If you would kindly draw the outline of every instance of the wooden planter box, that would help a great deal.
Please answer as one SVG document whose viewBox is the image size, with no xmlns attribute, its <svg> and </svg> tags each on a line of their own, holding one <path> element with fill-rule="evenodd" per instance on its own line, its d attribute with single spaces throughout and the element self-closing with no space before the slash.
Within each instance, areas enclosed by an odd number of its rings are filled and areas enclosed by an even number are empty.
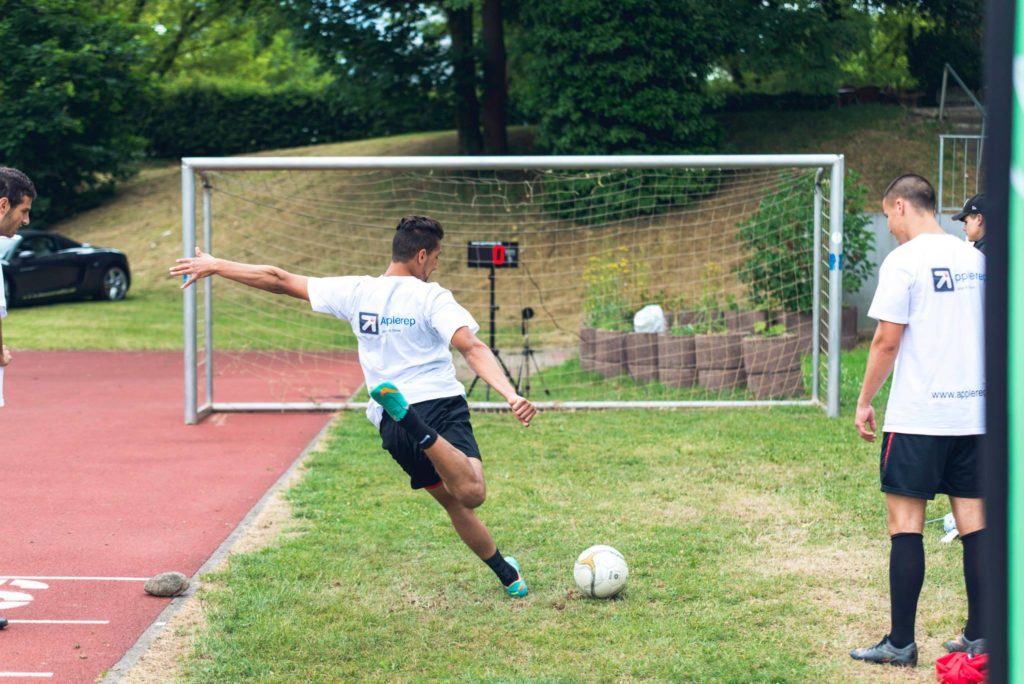
<svg viewBox="0 0 1024 684">
<path fill-rule="evenodd" d="M 812 313 L 783 312 L 780 317 L 781 322 L 785 325 L 788 333 L 796 334 L 800 339 L 799 343 L 802 353 L 808 353 L 812 348 Z M 842 327 L 840 345 L 842 350 L 850 350 L 856 346 L 858 338 L 858 331 L 857 327 L 858 311 L 856 306 L 843 306 L 841 323 Z M 827 336 L 827 329 L 823 320 L 821 332 Z M 827 346 L 827 337 L 825 342 Z"/>
<path fill-rule="evenodd" d="M 851 350 L 856 346 L 858 339 L 857 320 L 858 322 L 858 310 L 856 306 L 843 306 L 842 313 L 841 349 L 846 350 Z"/>
<path fill-rule="evenodd" d="M 805 394 L 802 369 L 798 369 L 773 373 L 748 374 L 746 379 L 748 391 L 757 399 L 782 398 L 800 396 Z"/>
<path fill-rule="evenodd" d="M 699 334 L 694 336 L 695 350 L 695 359 L 697 370 L 725 370 L 738 368 L 742 367 L 742 333 L 724 333 L 720 334 Z"/>
<path fill-rule="evenodd" d="M 747 334 L 753 332 L 755 323 L 766 321 L 766 315 L 764 311 L 743 311 L 739 312 L 726 312 L 724 315 L 728 332 L 741 332 Z"/>
<path fill-rule="evenodd" d="M 771 373 L 778 373 L 801 369 L 801 352 L 798 335 L 790 333 L 775 337 L 747 336 L 742 341 L 742 351 L 743 365 L 748 375 Z"/>
<path fill-rule="evenodd" d="M 703 388 L 710 391 L 717 391 L 737 388 L 742 387 L 746 380 L 746 374 L 742 368 L 734 368 L 736 369 L 714 370 L 698 370 L 698 384 Z"/>
<path fill-rule="evenodd" d="M 694 336 L 696 365 L 698 372 L 698 384 L 708 390 L 724 390 L 742 386 L 745 380 L 745 373 L 742 366 L 742 333 L 725 333 L 723 334 L 700 334 Z"/>
<path fill-rule="evenodd" d="M 659 367 L 658 344 L 659 333 L 644 333 L 633 332 L 625 334 L 625 351 L 627 371 L 634 380 L 645 381 L 657 380 Z"/>
<path fill-rule="evenodd" d="M 780 316 L 781 322 L 785 325 L 787 333 L 797 335 L 799 348 L 801 353 L 809 353 L 812 349 L 813 340 L 812 329 L 813 321 L 812 314 L 808 313 L 794 312 L 782 312 Z"/>
<path fill-rule="evenodd" d="M 609 378 L 625 374 L 627 370 L 625 354 L 625 332 L 602 330 L 596 330 L 594 362 L 594 369 L 605 378 Z"/>
<path fill-rule="evenodd" d="M 691 387 L 697 383 L 697 375 L 694 336 L 676 336 L 663 333 L 659 335 L 658 346 L 658 380 L 666 386 L 674 388 Z"/>
<path fill-rule="evenodd" d="M 595 360 L 597 329 L 588 327 L 582 327 L 579 332 L 580 336 L 579 356 L 581 369 L 587 371 L 592 371 L 596 368 L 594 364 Z"/>
</svg>

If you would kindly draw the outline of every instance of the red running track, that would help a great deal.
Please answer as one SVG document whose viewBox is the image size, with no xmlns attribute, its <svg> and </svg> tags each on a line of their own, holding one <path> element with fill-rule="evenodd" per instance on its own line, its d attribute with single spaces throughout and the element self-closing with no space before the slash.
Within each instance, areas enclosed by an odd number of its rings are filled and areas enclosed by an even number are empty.
<svg viewBox="0 0 1024 684">
<path fill-rule="evenodd" d="M 329 414 L 218 414 L 195 426 L 183 425 L 183 373 L 181 352 L 20 352 L 5 372 L 6 407 L 0 410 L 0 611 L 12 624 L 0 634 L 0 681 L 92 682 L 125 654 L 171 600 L 144 594 L 144 579 L 170 569 L 192 577 L 329 421 Z M 324 357 L 289 357 L 285 365 L 295 381 L 290 389 L 280 373 L 272 379 L 274 398 L 350 397 L 363 380 L 354 352 Z M 246 375 L 251 366 L 242 355 L 215 364 L 217 401 L 266 400 L 246 393 L 259 384 Z"/>
</svg>

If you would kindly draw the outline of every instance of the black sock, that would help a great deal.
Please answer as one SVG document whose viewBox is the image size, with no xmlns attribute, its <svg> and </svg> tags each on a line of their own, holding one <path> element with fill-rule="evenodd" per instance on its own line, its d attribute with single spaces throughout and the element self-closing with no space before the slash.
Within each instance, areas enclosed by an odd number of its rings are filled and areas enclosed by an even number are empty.
<svg viewBox="0 0 1024 684">
<path fill-rule="evenodd" d="M 507 587 L 513 583 L 518 577 L 518 572 L 506 561 L 497 549 L 494 555 L 484 561 L 495 573 L 503 585 Z"/>
<path fill-rule="evenodd" d="M 922 535 L 915 533 L 900 533 L 891 536 L 891 546 L 889 576 L 892 629 L 890 635 L 890 643 L 897 648 L 902 648 L 915 641 L 914 633 L 917 605 L 925 574 L 925 561 Z"/>
<path fill-rule="evenodd" d="M 961 537 L 963 549 L 963 568 L 966 588 L 968 609 L 968 617 L 963 636 L 971 641 L 982 637 L 984 627 L 983 604 L 984 598 L 982 592 L 984 577 L 982 563 L 985 541 L 984 528 Z"/>
<path fill-rule="evenodd" d="M 438 439 L 438 432 L 426 424 L 411 405 L 406 414 L 398 424 L 416 440 L 421 449 L 426 449 L 433 445 Z"/>
</svg>

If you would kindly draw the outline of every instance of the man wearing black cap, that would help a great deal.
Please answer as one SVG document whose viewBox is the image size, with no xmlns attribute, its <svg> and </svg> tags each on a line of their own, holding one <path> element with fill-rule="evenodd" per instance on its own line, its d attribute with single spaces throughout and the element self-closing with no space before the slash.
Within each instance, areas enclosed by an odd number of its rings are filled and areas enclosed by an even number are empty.
<svg viewBox="0 0 1024 684">
<path fill-rule="evenodd" d="M 985 208 L 985 196 L 983 192 L 973 196 L 966 201 L 961 212 L 953 216 L 953 220 L 964 222 L 964 231 L 968 240 L 972 242 L 975 247 L 987 256 L 985 240 L 985 232 L 986 228 L 984 216 Z"/>
</svg>

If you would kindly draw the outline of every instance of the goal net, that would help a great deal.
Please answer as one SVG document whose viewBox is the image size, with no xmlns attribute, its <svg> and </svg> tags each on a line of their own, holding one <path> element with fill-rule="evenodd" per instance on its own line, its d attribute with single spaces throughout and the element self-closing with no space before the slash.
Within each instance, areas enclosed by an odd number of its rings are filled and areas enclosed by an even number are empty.
<svg viewBox="0 0 1024 684">
<path fill-rule="evenodd" d="M 842 223 L 843 157 L 835 155 L 776 156 L 296 158 L 196 158 L 183 160 L 183 245 L 186 256 L 198 245 L 218 256 L 313 276 L 381 274 L 388 267 L 393 231 L 401 215 L 424 214 L 438 219 L 445 229 L 440 267 L 431 278 L 452 292 L 480 324 L 479 338 L 494 348 L 518 391 L 545 408 L 818 405 L 837 415 L 841 305 Z M 219 278 L 185 290 L 185 420 L 192 423 L 214 410 L 329 410 L 366 405 L 354 336 L 348 323 L 310 311 L 308 303 L 255 290 Z M 455 351 L 456 366 L 474 408 L 505 407 L 500 397 L 475 376 Z"/>
</svg>

